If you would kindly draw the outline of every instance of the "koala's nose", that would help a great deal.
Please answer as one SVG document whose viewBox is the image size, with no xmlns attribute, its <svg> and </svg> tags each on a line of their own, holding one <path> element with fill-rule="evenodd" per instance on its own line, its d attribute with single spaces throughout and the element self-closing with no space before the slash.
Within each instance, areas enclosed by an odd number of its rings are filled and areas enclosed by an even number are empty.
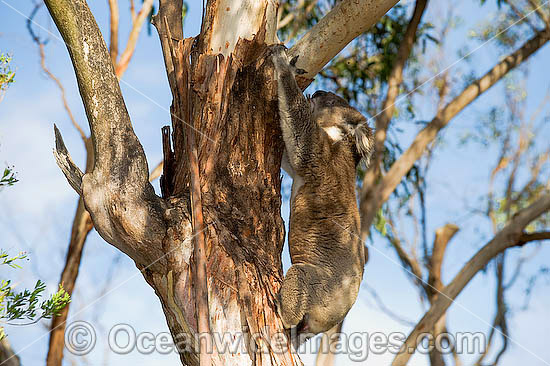
<svg viewBox="0 0 550 366">
<path fill-rule="evenodd" d="M 321 97 L 327 95 L 328 93 L 324 91 L 320 90 L 316 91 L 312 96 L 312 98 Z"/>
</svg>

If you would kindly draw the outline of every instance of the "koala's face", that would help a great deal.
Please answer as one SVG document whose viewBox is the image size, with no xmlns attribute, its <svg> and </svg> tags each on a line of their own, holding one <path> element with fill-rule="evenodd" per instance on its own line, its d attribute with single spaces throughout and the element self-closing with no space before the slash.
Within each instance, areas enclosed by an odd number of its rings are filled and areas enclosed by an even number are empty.
<svg viewBox="0 0 550 366">
<path fill-rule="evenodd" d="M 348 139 L 352 141 L 354 150 L 358 160 L 363 159 L 368 164 L 373 149 L 374 141 L 372 131 L 368 125 L 364 116 L 358 111 L 352 107 L 342 98 L 330 92 L 321 91 L 317 91 L 310 97 L 310 103 L 312 110 L 313 118 L 325 131 L 333 141 L 339 141 L 344 139 Z"/>
<path fill-rule="evenodd" d="M 317 91 L 310 97 L 310 102 L 313 114 L 313 118 L 317 121 L 322 128 L 335 127 L 342 128 L 344 131 L 355 128 L 359 124 L 365 121 L 365 118 L 356 110 L 347 103 L 344 99 L 333 93 L 322 91 Z"/>
</svg>

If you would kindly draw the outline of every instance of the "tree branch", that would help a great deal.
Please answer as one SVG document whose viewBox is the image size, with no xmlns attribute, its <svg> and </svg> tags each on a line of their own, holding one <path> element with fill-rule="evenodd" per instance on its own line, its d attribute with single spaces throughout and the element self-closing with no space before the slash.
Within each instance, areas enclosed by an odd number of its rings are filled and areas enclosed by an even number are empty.
<svg viewBox="0 0 550 366">
<path fill-rule="evenodd" d="M 528 0 L 528 2 L 535 11 L 541 20 L 545 23 L 546 27 L 550 27 L 550 18 L 549 14 L 544 12 L 543 8 L 543 4 L 539 4 L 542 2 L 539 0 Z"/>
<path fill-rule="evenodd" d="M 545 231 L 543 232 L 525 233 L 521 235 L 518 241 L 518 245 L 522 245 L 532 241 L 535 241 L 550 240 L 550 231 Z"/>
<path fill-rule="evenodd" d="M 409 335 L 400 352 L 393 360 L 392 366 L 405 366 L 412 355 L 408 350 L 416 348 L 421 339 L 420 334 L 428 329 L 432 329 L 437 322 L 446 311 L 458 295 L 477 273 L 487 265 L 491 259 L 508 248 L 521 245 L 522 232 L 529 223 L 550 209 L 550 194 L 544 194 L 537 201 L 528 207 L 518 212 L 506 226 L 490 241 L 473 256 L 463 267 L 450 284 L 445 287 L 430 308 Z"/>
<path fill-rule="evenodd" d="M 84 0 L 46 0 L 45 2 L 67 46 L 72 61 L 90 127 L 94 149 L 95 163 L 93 171 L 82 177 L 82 173 L 71 160 L 58 131 L 56 131 L 56 157 L 71 186 L 80 193 L 99 233 L 108 242 L 114 245 L 140 264 L 149 265 L 153 263 L 161 270 L 163 260 L 162 241 L 165 235 L 166 227 L 163 216 L 165 204 L 155 193 L 148 180 L 149 173 L 143 149 L 133 130 L 108 51 L 94 18 Z"/>
<path fill-rule="evenodd" d="M 398 232 L 393 219 L 390 214 L 388 218 L 388 223 L 390 228 L 391 234 L 387 235 L 388 240 L 395 250 L 403 266 L 408 270 L 409 274 L 412 274 L 412 278 L 414 282 L 420 286 L 418 287 L 424 288 L 423 275 L 422 270 L 416 256 L 410 255 L 406 252 L 398 237 Z"/>
<path fill-rule="evenodd" d="M 497 280 L 496 303 L 496 310 L 497 308 L 489 334 L 486 348 L 484 353 L 481 354 L 474 365 L 477 366 L 482 366 L 482 363 L 489 353 L 493 353 L 492 350 L 494 336 L 497 328 L 501 328 L 499 332 L 502 334 L 502 344 L 499 351 L 491 365 L 497 365 L 500 358 L 504 353 L 508 346 L 508 340 L 509 336 L 508 334 L 507 317 L 508 308 L 504 297 L 506 289 L 504 285 L 504 253 L 501 253 L 496 260 L 496 276 Z"/>
<path fill-rule="evenodd" d="M 182 10 L 182 2 L 177 0 L 159 0 L 159 9 L 157 14 L 153 16 L 152 21 L 153 24 L 157 30 L 160 39 L 166 71 L 171 90 L 176 90 L 174 67 L 170 50 L 170 46 L 175 47 L 175 40 L 179 40 L 183 39 Z M 169 39 L 168 33 L 169 34 L 175 39 Z M 166 22 L 168 25 L 168 29 L 164 29 L 166 26 Z"/>
<path fill-rule="evenodd" d="M 441 269 L 446 249 L 449 242 L 459 230 L 458 226 L 451 224 L 446 224 L 446 225 L 436 230 L 435 238 L 432 249 L 432 253 L 429 259 L 429 269 L 428 286 L 425 288 L 429 291 L 428 297 L 432 300 L 438 294 L 433 291 L 439 291 L 443 288 L 443 284 L 441 280 Z"/>
<path fill-rule="evenodd" d="M 82 256 L 83 248 L 89 232 L 93 229 L 93 224 L 90 215 L 86 210 L 82 198 L 79 198 L 76 212 L 73 221 L 70 239 L 65 261 L 65 265 L 61 274 L 60 283 L 68 294 L 72 296 L 78 275 Z M 53 317 L 50 328 L 50 335 L 49 344 L 46 362 L 46 366 L 61 366 L 63 358 L 66 321 L 71 304 L 67 304 L 58 315 Z M 93 149 L 91 139 L 87 138 L 85 144 L 87 154 L 86 167 L 86 172 L 89 172 L 93 166 Z"/>
<path fill-rule="evenodd" d="M 61 169 L 72 188 L 77 192 L 79 196 L 82 196 L 82 189 L 81 189 L 83 173 L 73 161 L 68 152 L 61 135 L 56 125 L 54 123 L 55 145 L 54 154 L 56 161 L 58 165 Z"/>
<path fill-rule="evenodd" d="M 37 3 L 31 12 L 27 20 L 27 28 L 29 33 L 31 37 L 38 47 L 39 50 L 40 62 L 41 67 L 48 77 L 56 84 L 59 89 L 61 93 L 61 97 L 63 105 L 72 124 L 76 128 L 80 135 L 84 143 L 86 143 L 87 137 L 80 125 L 76 121 L 68 104 L 66 97 L 65 90 L 62 84 L 58 78 L 49 70 L 46 64 L 44 46 L 46 43 L 46 41 L 42 41 L 32 28 L 33 20 L 39 9 L 42 7 L 43 3 Z"/>
<path fill-rule="evenodd" d="M 422 156 L 427 146 L 434 141 L 440 131 L 460 112 L 478 97 L 499 81 L 503 76 L 526 60 L 530 56 L 550 40 L 550 32 L 544 31 L 539 33 L 517 50 L 506 57 L 483 76 L 464 89 L 462 93 L 455 98 L 439 111 L 433 120 L 417 134 L 411 145 L 392 166 L 367 199 L 365 197 L 368 187 L 363 186 L 361 197 L 362 237 L 366 237 L 378 209 L 385 202 L 417 160 Z"/>
<path fill-rule="evenodd" d="M 432 252 L 430 256 L 426 254 L 425 257 L 428 263 L 428 285 L 423 286 L 431 305 L 432 305 L 439 295 L 443 288 L 443 284 L 441 278 L 441 269 L 446 249 L 449 242 L 460 229 L 454 224 L 447 224 L 436 230 L 434 242 L 432 248 Z M 431 366 L 445 366 L 445 362 L 442 354 L 438 348 L 432 348 L 429 353 L 430 362 Z M 446 314 L 443 314 L 430 331 L 435 339 L 446 331 Z"/>
<path fill-rule="evenodd" d="M 153 4 L 153 0 L 144 0 L 141 8 L 136 17 L 131 29 L 125 49 L 121 55 L 120 59 L 116 65 L 116 75 L 122 75 L 128 66 L 130 60 L 135 50 L 136 45 L 144 22 L 150 14 Z"/>
<path fill-rule="evenodd" d="M 110 43 L 109 45 L 110 55 L 113 65 L 117 65 L 118 51 L 118 41 L 119 19 L 119 15 L 118 0 L 108 0 L 109 5 L 110 19 Z"/>
<path fill-rule="evenodd" d="M 414 326 L 415 324 L 414 322 L 402 316 L 397 314 L 393 311 L 387 306 L 385 304 L 380 296 L 374 288 L 365 283 L 364 285 L 366 289 L 370 294 L 374 300 L 379 309 L 389 317 L 395 321 L 407 326 Z"/>
<path fill-rule="evenodd" d="M 194 240 L 194 266 L 193 270 L 194 278 L 195 300 L 195 311 L 197 322 L 197 329 L 199 334 L 211 334 L 209 321 L 210 317 L 208 302 L 207 266 L 205 236 L 204 232 L 205 228 L 203 215 L 201 186 L 200 179 L 198 154 L 194 128 L 188 122 L 185 129 L 187 137 L 187 149 L 189 162 L 190 192 L 192 215 L 192 228 Z M 191 90 L 191 82 L 189 72 L 191 66 L 189 62 L 189 58 L 183 58 L 183 65 L 170 41 L 169 42 L 175 74 L 177 77 L 176 81 L 180 88 L 180 92 L 183 96 L 183 89 Z M 204 337 L 200 341 L 199 349 L 200 353 L 199 366 L 211 366 L 211 357 L 208 351 L 208 342 Z M 164 18 L 165 27 L 168 33 L 168 38 L 172 39 L 167 19 L 168 18 Z M 188 105 L 186 120 L 191 121 L 191 110 Z M 185 110 L 182 105 L 182 110 Z"/>
<path fill-rule="evenodd" d="M 5 366 L 20 366 L 21 364 L 19 356 L 14 352 L 7 338 L 5 337 L 0 340 L 0 365 Z"/>
<path fill-rule="evenodd" d="M 314 26 L 289 50 L 290 57 L 298 56 L 297 67 L 308 71 L 301 77 L 312 80 L 316 74 L 348 44 L 354 39 L 373 25 L 396 4 L 399 0 L 344 0 L 339 3 Z"/>
</svg>

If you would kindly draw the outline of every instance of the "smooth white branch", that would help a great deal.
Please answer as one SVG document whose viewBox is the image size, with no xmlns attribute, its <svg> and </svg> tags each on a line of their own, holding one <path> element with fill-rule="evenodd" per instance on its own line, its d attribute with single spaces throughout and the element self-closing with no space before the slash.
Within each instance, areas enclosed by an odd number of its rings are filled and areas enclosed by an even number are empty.
<svg viewBox="0 0 550 366">
<path fill-rule="evenodd" d="M 297 67 L 308 71 L 303 77 L 312 79 L 332 59 L 354 39 L 372 26 L 398 2 L 398 0 L 342 0 L 314 26 L 289 50 L 291 57 L 298 55 Z"/>
</svg>

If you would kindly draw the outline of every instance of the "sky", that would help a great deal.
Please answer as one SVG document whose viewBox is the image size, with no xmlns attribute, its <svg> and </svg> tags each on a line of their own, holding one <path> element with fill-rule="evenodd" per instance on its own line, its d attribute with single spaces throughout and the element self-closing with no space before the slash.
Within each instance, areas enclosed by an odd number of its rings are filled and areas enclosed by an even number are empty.
<svg viewBox="0 0 550 366">
<path fill-rule="evenodd" d="M 77 197 L 56 165 L 53 156 L 53 123 L 57 124 L 76 163 L 83 168 L 85 157 L 82 141 L 65 114 L 57 88 L 41 71 L 37 50 L 26 29 L 26 17 L 32 9 L 31 1 L 0 0 L 0 51 L 12 54 L 17 77 L 0 104 L 0 164 L 15 166 L 19 183 L 0 192 L 0 247 L 14 253 L 25 250 L 31 257 L 20 270 L 0 270 L 0 278 L 10 277 L 21 287 L 32 287 L 38 277 L 46 281 L 49 291 L 54 291 L 62 269 Z M 97 339 L 95 348 L 85 356 L 76 356 L 66 352 L 65 364 L 92 365 L 171 365 L 179 363 L 177 355 L 155 352 L 145 355 L 134 351 L 119 355 L 108 348 L 109 331 L 119 324 L 129 324 L 138 335 L 148 331 L 156 335 L 168 331 L 158 299 L 132 262 L 92 231 L 85 245 L 82 265 L 69 315 L 69 322 L 84 321 L 95 326 Z M 502 89 L 499 85 L 485 94 L 452 121 L 444 132 L 445 142 L 435 153 L 428 178 L 427 205 L 429 214 L 428 234 L 447 222 L 458 222 L 462 229 L 451 242 L 444 264 L 444 282 L 450 281 L 463 265 L 492 236 L 482 218 L 464 214 L 487 189 L 489 169 L 494 162 L 494 151 L 471 144 L 461 145 L 454 136 L 461 136 L 475 126 L 475 119 L 489 106 L 502 104 Z M 363 288 L 345 323 L 344 331 L 373 333 L 409 332 L 411 327 L 398 322 L 379 309 L 367 288 L 374 288 L 386 305 L 404 318 L 416 322 L 427 308 L 418 302 L 418 296 L 394 253 L 383 240 L 375 235 L 370 246 L 370 259 L 365 271 Z M 151 35 L 144 29 L 128 70 L 121 81 L 121 87 L 136 133 L 144 147 L 151 168 L 161 161 L 161 127 L 170 124 L 169 110 L 171 99 L 156 31 L 151 26 Z M 512 258 L 536 253 L 518 284 L 509 291 L 508 298 L 513 315 L 510 320 L 510 346 L 500 365 L 527 364 L 533 366 L 550 365 L 548 338 L 550 331 L 550 282 L 544 278 L 535 286 L 527 311 L 520 311 L 528 277 L 550 261 L 550 249 L 543 245 L 535 252 L 533 246 L 513 250 Z M 448 319 L 451 332 L 488 332 L 494 313 L 494 275 L 479 273 L 450 308 Z M 42 9 L 36 18 L 38 34 L 50 38 L 46 48 L 48 65 L 66 87 L 69 104 L 77 120 L 88 131 L 85 117 L 67 51 L 47 13 Z M 6 331 L 13 346 L 26 366 L 44 363 L 48 343 L 47 321 L 24 327 L 7 326 Z M 446 59 L 448 65 L 458 59 L 457 49 L 467 42 L 468 31 L 489 18 L 496 9 L 489 1 L 481 11 L 477 2 L 467 0 L 457 4 L 455 12 L 467 20 L 450 34 Z M 529 60 L 529 71 L 524 80 L 530 96 L 529 110 L 533 110 L 548 88 L 550 77 L 547 70 L 550 49 L 548 45 Z M 477 76 L 489 69 L 499 53 L 493 44 L 481 47 L 467 62 L 459 62 L 452 71 L 473 68 Z M 201 6 L 192 1 L 184 29 L 185 37 L 198 34 Z M 89 4 L 104 35 L 108 21 L 106 1 L 91 0 Z M 393 354 L 371 354 L 365 359 L 356 362 L 367 365 L 390 364 Z M 121 40 L 128 34 L 129 13 L 121 0 Z M 433 112 L 426 96 L 425 107 L 419 100 L 419 120 L 430 120 Z M 414 138 L 415 129 L 408 126 L 399 136 L 404 147 Z M 428 365 L 426 357 L 416 353 L 410 365 Z M 336 363 L 346 365 L 356 364 L 346 355 L 339 355 Z M 436 17 L 440 9 L 432 2 L 426 18 Z M 284 198 L 282 211 L 283 219 L 288 220 L 288 199 Z M 313 364 L 314 354 L 306 354 L 303 358 L 307 366 Z M 288 252 L 284 250 L 284 269 L 289 267 Z M 465 365 L 473 360 L 475 355 L 464 355 Z M 292 181 L 285 175 L 284 185 L 288 187 Z"/>
</svg>

